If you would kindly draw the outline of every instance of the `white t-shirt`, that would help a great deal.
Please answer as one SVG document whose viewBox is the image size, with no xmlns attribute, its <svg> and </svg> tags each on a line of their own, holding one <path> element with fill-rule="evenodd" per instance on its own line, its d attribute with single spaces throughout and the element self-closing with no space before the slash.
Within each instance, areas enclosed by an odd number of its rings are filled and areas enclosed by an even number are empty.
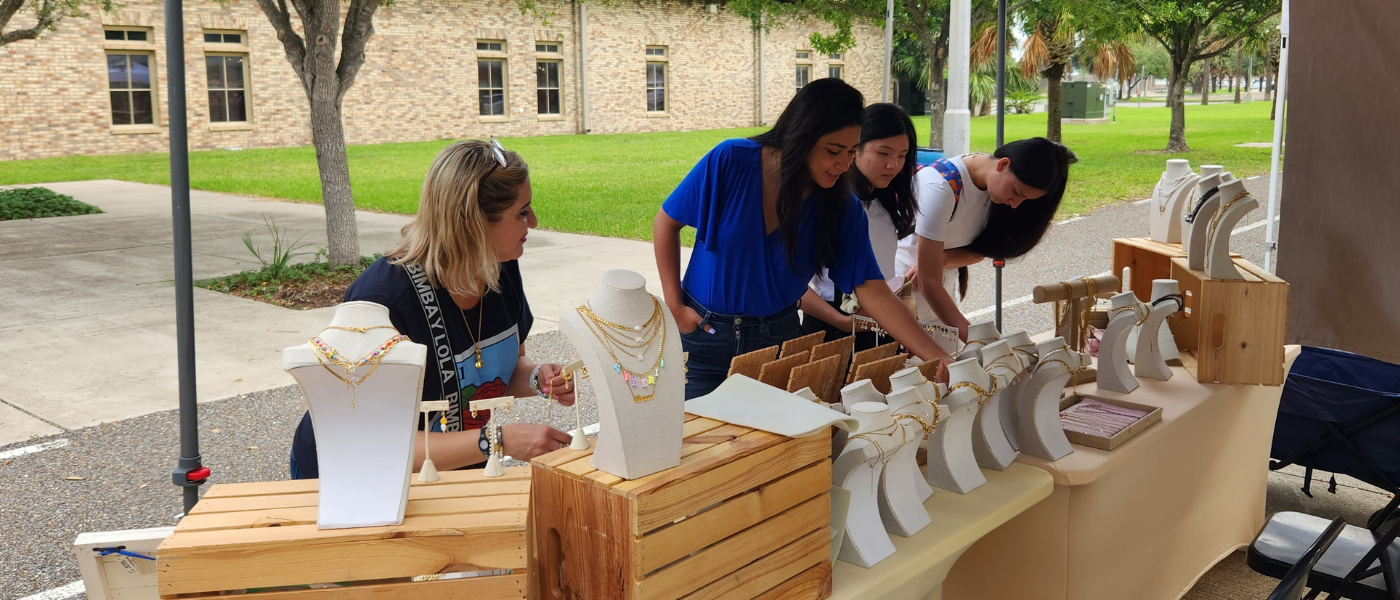
<svg viewBox="0 0 1400 600">
<path fill-rule="evenodd" d="M 916 173 L 914 184 L 918 209 L 916 220 L 915 233 L 900 240 L 896 256 L 896 268 L 901 275 L 918 262 L 917 242 L 919 237 L 943 242 L 946 250 L 968 246 L 986 228 L 992 204 L 989 193 L 974 186 L 963 155 L 948 160 L 960 170 L 963 187 L 954 212 L 955 197 L 951 186 L 939 171 L 931 166 L 922 168 Z M 956 269 L 945 269 L 943 282 L 951 297 L 956 300 Z M 920 295 L 916 294 L 920 320 L 937 320 Z"/>
<path fill-rule="evenodd" d="M 896 272 L 895 260 L 898 241 L 896 237 L 897 232 L 890 215 L 878 201 L 862 202 L 866 210 L 870 243 L 881 272 L 891 283 L 893 291 L 902 286 L 903 271 Z M 819 296 L 828 301 L 835 301 L 835 285 L 825 277 L 827 270 L 823 271 L 815 276 L 809 285 Z"/>
</svg>

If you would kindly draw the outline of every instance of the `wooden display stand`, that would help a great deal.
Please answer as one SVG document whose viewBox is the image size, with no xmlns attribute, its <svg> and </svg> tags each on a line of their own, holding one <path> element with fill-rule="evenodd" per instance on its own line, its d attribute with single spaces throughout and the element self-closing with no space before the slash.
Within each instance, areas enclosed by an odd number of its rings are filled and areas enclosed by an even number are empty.
<svg viewBox="0 0 1400 600">
<path fill-rule="evenodd" d="M 486 479 L 481 470 L 446 472 L 433 484 L 412 483 L 403 525 L 329 530 L 317 530 L 318 480 L 214 485 L 157 549 L 158 588 L 161 598 L 210 598 L 244 590 L 275 588 L 255 594 L 259 600 L 325 599 L 417 597 L 499 599 L 527 598 L 527 511 L 531 490 L 530 473 L 526 467 L 511 467 L 502 477 Z M 451 574 L 469 572 L 480 576 L 452 578 Z M 306 589 L 306 585 L 332 584 L 318 589 Z M 446 574 L 449 578 L 415 581 Z"/>
<path fill-rule="evenodd" d="M 1124 281 L 1122 291 L 1133 291 L 1140 300 L 1149 301 L 1152 297 L 1152 280 L 1157 279 L 1173 279 L 1172 259 L 1185 258 L 1187 254 L 1180 244 L 1159 242 L 1146 238 L 1115 238 L 1113 242 L 1113 258 L 1111 274 L 1121 278 L 1125 267 L 1131 268 L 1129 281 Z M 1184 332 L 1185 323 L 1173 318 L 1168 318 L 1168 326 L 1173 334 L 1179 341 Z M 1231 258 L 1240 258 L 1241 255 L 1232 253 Z"/>
<path fill-rule="evenodd" d="M 1241 280 L 1220 280 L 1207 277 L 1204 272 L 1188 269 L 1186 258 L 1172 258 L 1170 278 L 1177 280 L 1187 309 L 1168 318 L 1182 356 L 1183 366 L 1201 383 L 1282 385 L 1287 304 L 1289 284 L 1240 257 L 1233 260 L 1234 264 L 1245 278 Z"/>
<path fill-rule="evenodd" d="M 539 600 L 695 600 L 715 598 L 744 598 L 820 600 L 831 594 L 830 532 L 831 434 L 792 438 L 687 414 L 681 466 L 628 482 L 588 466 L 590 451 L 559 450 L 532 460 L 532 523 L 531 590 Z"/>
</svg>

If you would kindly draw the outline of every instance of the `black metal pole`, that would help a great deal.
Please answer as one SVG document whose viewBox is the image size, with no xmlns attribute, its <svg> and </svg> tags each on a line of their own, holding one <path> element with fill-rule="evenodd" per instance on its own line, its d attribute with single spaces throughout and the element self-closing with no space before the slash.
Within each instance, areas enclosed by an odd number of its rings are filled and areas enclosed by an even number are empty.
<svg viewBox="0 0 1400 600">
<path fill-rule="evenodd" d="M 999 149 L 1004 143 L 1004 131 L 1006 59 L 1007 10 L 1006 0 L 998 0 L 997 43 L 997 105 L 996 128 L 996 145 Z M 995 292 L 996 296 L 995 324 L 998 331 L 1003 331 L 1003 313 L 1002 300 L 1003 292 L 1002 277 L 1004 264 L 1004 260 L 994 260 L 994 265 L 996 276 Z"/>
<path fill-rule="evenodd" d="M 183 507 L 186 515 L 198 501 L 198 487 L 209 477 L 209 471 L 203 467 L 199 449 L 195 352 L 188 154 L 184 35 L 182 0 L 165 0 L 166 71 L 170 152 L 170 166 L 176 307 L 180 431 L 180 456 L 177 468 L 172 474 L 173 484 L 183 488 Z"/>
</svg>

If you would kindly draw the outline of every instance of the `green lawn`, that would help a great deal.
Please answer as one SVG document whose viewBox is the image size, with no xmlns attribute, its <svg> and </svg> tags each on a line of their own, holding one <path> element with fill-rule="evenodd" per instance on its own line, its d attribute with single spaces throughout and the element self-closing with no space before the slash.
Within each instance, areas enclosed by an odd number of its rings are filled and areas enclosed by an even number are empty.
<svg viewBox="0 0 1400 600">
<path fill-rule="evenodd" d="M 709 147 L 726 138 L 753 135 L 759 128 L 688 132 L 520 138 L 502 139 L 503 146 L 521 153 L 531 165 L 536 207 L 543 228 L 649 240 L 651 219 L 661 201 Z M 1166 108 L 1145 109 L 1119 108 L 1117 124 L 1064 126 L 1063 139 L 1081 158 L 1072 171 L 1064 213 L 1081 213 L 1106 203 L 1148 196 L 1168 157 L 1190 158 L 1193 165 L 1219 163 L 1239 177 L 1267 171 L 1268 148 L 1235 148 L 1236 143 L 1269 141 L 1272 131 L 1268 103 L 1187 105 L 1187 137 L 1194 150 L 1181 156 L 1158 153 L 1166 144 L 1169 114 Z M 319 202 L 320 190 L 313 148 L 294 148 L 191 152 L 191 185 L 197 189 L 310 202 Z M 451 141 L 350 146 L 349 159 L 357 206 L 374 210 L 403 213 L 415 212 L 423 174 L 437 152 Z M 167 154 L 133 155 L 87 156 L 0 162 L 0 185 L 111 178 L 168 185 Z M 1007 115 L 1007 140 L 1044 134 L 1046 115 Z M 973 150 L 992 151 L 994 144 L 994 118 L 973 119 Z M 921 116 L 915 124 L 926 135 L 928 119 Z"/>
</svg>

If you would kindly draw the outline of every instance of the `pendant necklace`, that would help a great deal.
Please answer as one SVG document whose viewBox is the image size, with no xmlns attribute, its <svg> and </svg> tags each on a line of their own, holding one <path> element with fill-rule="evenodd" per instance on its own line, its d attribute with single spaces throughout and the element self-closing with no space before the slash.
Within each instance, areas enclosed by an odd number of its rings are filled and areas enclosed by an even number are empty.
<svg viewBox="0 0 1400 600">
<path fill-rule="evenodd" d="M 1166 209 L 1166 204 L 1169 199 L 1178 192 L 1185 181 L 1195 173 L 1188 171 L 1188 173 L 1178 178 L 1164 184 L 1159 184 L 1159 190 L 1165 190 L 1170 185 L 1171 191 L 1161 195 L 1158 204 L 1159 213 L 1165 213 Z"/>
<path fill-rule="evenodd" d="M 346 359 L 335 349 L 327 344 L 319 337 L 311 337 L 308 342 L 321 365 L 328 372 L 345 385 L 351 396 L 351 409 L 355 409 L 355 396 L 356 388 L 371 376 L 378 365 L 383 356 L 389 352 L 397 343 L 410 339 L 405 335 L 399 334 L 392 337 L 368 354 L 353 362 Z M 371 364 L 370 371 L 357 379 L 354 375 L 356 369 L 367 364 Z M 336 372 L 330 365 L 339 366 L 346 370 L 344 375 Z"/>
<path fill-rule="evenodd" d="M 645 402 L 654 399 L 655 392 L 639 394 L 637 388 L 645 389 L 655 385 L 665 365 L 664 356 L 666 337 L 666 325 L 663 308 L 653 295 L 653 313 L 647 321 L 639 325 L 630 326 L 606 320 L 596 314 L 587 303 L 575 309 L 586 326 L 613 361 L 613 370 L 622 376 L 635 403 Z M 646 364 L 646 351 L 658 341 L 656 357 L 646 368 L 634 370 L 622 365 L 619 353 L 641 364 Z"/>
<path fill-rule="evenodd" d="M 462 316 L 464 326 L 467 330 L 475 348 L 475 368 L 479 370 L 483 368 L 482 349 L 477 337 L 482 334 L 482 316 L 484 313 L 484 304 L 486 296 L 484 293 L 478 300 L 476 308 L 478 315 L 478 326 L 475 333 L 472 332 L 464 309 L 459 305 L 459 311 Z"/>
</svg>

